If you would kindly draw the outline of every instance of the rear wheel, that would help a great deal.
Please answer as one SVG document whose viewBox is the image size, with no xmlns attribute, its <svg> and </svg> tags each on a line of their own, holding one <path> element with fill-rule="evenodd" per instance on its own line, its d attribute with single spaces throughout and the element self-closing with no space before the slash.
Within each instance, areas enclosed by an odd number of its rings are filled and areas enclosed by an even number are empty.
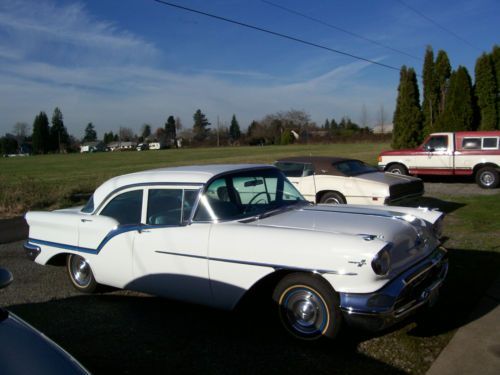
<svg viewBox="0 0 500 375">
<path fill-rule="evenodd" d="M 277 305 L 280 320 L 287 331 L 297 338 L 308 340 L 316 340 L 322 337 L 335 338 L 340 329 L 342 321 L 342 316 L 340 310 L 338 297 L 331 288 L 325 281 L 315 276 L 299 273 L 293 273 L 283 278 L 276 287 L 273 294 L 273 299 Z"/>
<path fill-rule="evenodd" d="M 330 191 L 325 193 L 321 196 L 319 204 L 320 203 L 327 204 L 343 204 L 347 203 L 343 195 L 337 192 Z"/>
<path fill-rule="evenodd" d="M 492 167 L 482 167 L 476 174 L 476 183 L 482 188 L 487 189 L 491 189 L 496 188 L 499 184 L 500 179 L 498 170 Z"/>
<path fill-rule="evenodd" d="M 84 293 L 93 293 L 96 289 L 98 285 L 94 277 L 90 266 L 86 259 L 78 255 L 70 254 L 67 258 L 67 269 L 70 280 L 75 288 L 80 291 Z"/>
<path fill-rule="evenodd" d="M 404 165 L 397 163 L 396 164 L 392 164 L 384 171 L 395 174 L 408 175 L 408 171 Z"/>
</svg>

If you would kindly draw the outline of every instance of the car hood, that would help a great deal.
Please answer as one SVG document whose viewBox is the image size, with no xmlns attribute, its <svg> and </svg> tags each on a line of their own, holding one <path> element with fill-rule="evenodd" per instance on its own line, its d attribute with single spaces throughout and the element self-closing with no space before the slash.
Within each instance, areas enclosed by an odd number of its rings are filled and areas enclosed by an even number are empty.
<svg viewBox="0 0 500 375">
<path fill-rule="evenodd" d="M 359 236 L 368 241 L 379 239 L 391 244 L 390 250 L 392 265 L 392 273 L 398 273 L 409 265 L 428 255 L 439 243 L 438 239 L 432 233 L 431 225 L 425 221 L 403 211 L 398 211 L 397 208 L 385 210 L 347 205 L 315 205 L 282 212 L 272 216 L 258 220 L 257 225 L 289 228 L 335 233 L 346 235 Z"/>
</svg>

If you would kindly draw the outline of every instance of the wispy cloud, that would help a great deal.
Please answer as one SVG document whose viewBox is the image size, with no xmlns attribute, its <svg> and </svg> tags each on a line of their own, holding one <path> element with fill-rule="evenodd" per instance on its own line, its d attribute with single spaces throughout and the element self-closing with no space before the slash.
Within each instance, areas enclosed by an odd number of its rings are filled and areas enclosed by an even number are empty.
<svg viewBox="0 0 500 375">
<path fill-rule="evenodd" d="M 266 72 L 242 70 L 202 69 L 194 70 L 187 67 L 181 72 L 164 68 L 162 51 L 153 43 L 123 29 L 114 23 L 93 17 L 80 2 L 61 6 L 49 1 L 29 2 L 17 0 L 3 3 L 0 7 L 0 103 L 0 133 L 8 132 L 16 121 L 30 122 L 39 110 L 51 111 L 56 106 L 62 108 L 68 128 L 75 135 L 80 136 L 86 123 L 92 120 L 100 132 L 115 130 L 120 126 L 129 126 L 138 130 L 142 123 L 147 122 L 160 127 L 169 114 L 179 115 L 186 125 L 190 127 L 193 112 L 199 107 L 213 120 L 218 114 L 225 121 L 235 112 L 243 126 L 271 112 L 295 108 L 307 110 L 319 121 L 329 117 L 359 112 L 364 95 L 380 98 L 391 97 L 393 91 L 353 85 L 371 65 L 365 62 L 355 62 L 342 65 L 308 78 L 298 77 L 277 78 Z"/>
</svg>

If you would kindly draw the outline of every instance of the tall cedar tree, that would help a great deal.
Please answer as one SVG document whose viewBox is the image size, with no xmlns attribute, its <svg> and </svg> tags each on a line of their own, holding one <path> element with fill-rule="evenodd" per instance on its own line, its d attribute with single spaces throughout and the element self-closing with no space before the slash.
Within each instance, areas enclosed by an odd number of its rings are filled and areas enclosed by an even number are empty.
<svg viewBox="0 0 500 375">
<path fill-rule="evenodd" d="M 51 151 L 62 153 L 66 149 L 69 143 L 69 136 L 63 121 L 63 117 L 62 113 L 57 106 L 54 110 L 52 118 L 52 125 L 50 128 L 50 147 Z"/>
<path fill-rule="evenodd" d="M 450 62 L 446 53 L 444 50 L 439 50 L 437 55 L 435 64 L 434 69 L 436 82 L 438 89 L 438 96 L 437 100 L 438 110 L 438 116 L 444 112 L 448 83 L 451 73 L 451 67 Z"/>
<path fill-rule="evenodd" d="M 422 131 L 423 123 L 422 114 L 419 102 L 419 92 L 416 74 L 413 68 L 409 68 L 402 66 L 400 74 L 400 81 L 398 89 L 398 96 L 393 121 L 394 126 L 392 142 L 391 146 L 396 149 L 415 147 L 421 142 L 422 136 Z"/>
<path fill-rule="evenodd" d="M 147 140 L 145 139 L 151 135 L 151 125 L 147 124 L 143 124 L 142 129 L 141 135 L 144 141 Z"/>
<path fill-rule="evenodd" d="M 168 142 L 174 144 L 177 136 L 176 135 L 176 124 L 175 120 L 173 116 L 169 116 L 165 124 L 165 128 L 166 136 Z"/>
<path fill-rule="evenodd" d="M 496 128 L 500 130 L 500 46 L 496 45 L 493 48 L 491 53 L 492 61 L 494 68 L 497 90 L 496 96 L 497 100 L 496 99 L 497 115 L 497 124 Z"/>
<path fill-rule="evenodd" d="M 479 130 L 492 130 L 496 128 L 498 123 L 497 102 L 498 100 L 497 96 L 498 92 L 495 77 L 493 64 L 490 55 L 484 53 L 476 60 L 475 71 L 475 93 L 479 110 L 480 121 L 479 126 Z"/>
<path fill-rule="evenodd" d="M 103 140 L 104 144 L 106 144 L 106 145 L 114 141 L 115 140 L 114 137 L 115 137 L 112 131 L 108 133 L 104 133 Z"/>
<path fill-rule="evenodd" d="M 207 137 L 210 131 L 209 126 L 211 125 L 210 123 L 206 118 L 205 114 L 202 113 L 200 109 L 198 109 L 193 116 L 194 123 L 193 126 L 194 139 L 199 142 L 200 142 L 204 141 Z"/>
<path fill-rule="evenodd" d="M 460 131 L 473 130 L 473 121 L 474 117 L 472 85 L 470 76 L 466 68 L 460 65 L 457 70 L 452 73 L 449 82 L 449 86 L 444 111 L 438 122 L 437 126 L 439 131 Z"/>
<path fill-rule="evenodd" d="M 235 114 L 233 114 L 230 127 L 229 129 L 230 137 L 231 141 L 236 141 L 241 137 L 241 133 L 238 121 L 237 120 Z"/>
<path fill-rule="evenodd" d="M 33 125 L 33 132 L 32 136 L 33 152 L 36 154 L 43 154 L 48 152 L 50 147 L 49 121 L 47 115 L 42 111 L 35 117 Z"/>
<path fill-rule="evenodd" d="M 93 142 L 97 140 L 97 134 L 94 126 L 91 121 L 90 123 L 88 123 L 84 131 L 84 135 L 83 142 Z"/>
<path fill-rule="evenodd" d="M 422 109 L 424 121 L 423 132 L 424 137 L 433 132 L 435 123 L 437 118 L 438 108 L 439 86 L 436 78 L 434 58 L 434 54 L 431 46 L 428 46 L 426 50 L 423 69 L 423 100 Z"/>
</svg>

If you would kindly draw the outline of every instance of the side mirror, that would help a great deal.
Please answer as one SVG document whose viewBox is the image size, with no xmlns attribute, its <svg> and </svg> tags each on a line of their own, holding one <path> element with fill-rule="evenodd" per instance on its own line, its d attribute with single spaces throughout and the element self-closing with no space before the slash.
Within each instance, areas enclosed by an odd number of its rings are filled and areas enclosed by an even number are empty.
<svg viewBox="0 0 500 375">
<path fill-rule="evenodd" d="M 434 147 L 427 145 L 424 146 L 424 150 L 425 150 L 429 152 L 433 152 L 435 151 Z"/>
<path fill-rule="evenodd" d="M 0 268 L 0 289 L 2 289 L 10 285 L 13 280 L 13 276 L 11 272 L 4 268 Z"/>
</svg>

